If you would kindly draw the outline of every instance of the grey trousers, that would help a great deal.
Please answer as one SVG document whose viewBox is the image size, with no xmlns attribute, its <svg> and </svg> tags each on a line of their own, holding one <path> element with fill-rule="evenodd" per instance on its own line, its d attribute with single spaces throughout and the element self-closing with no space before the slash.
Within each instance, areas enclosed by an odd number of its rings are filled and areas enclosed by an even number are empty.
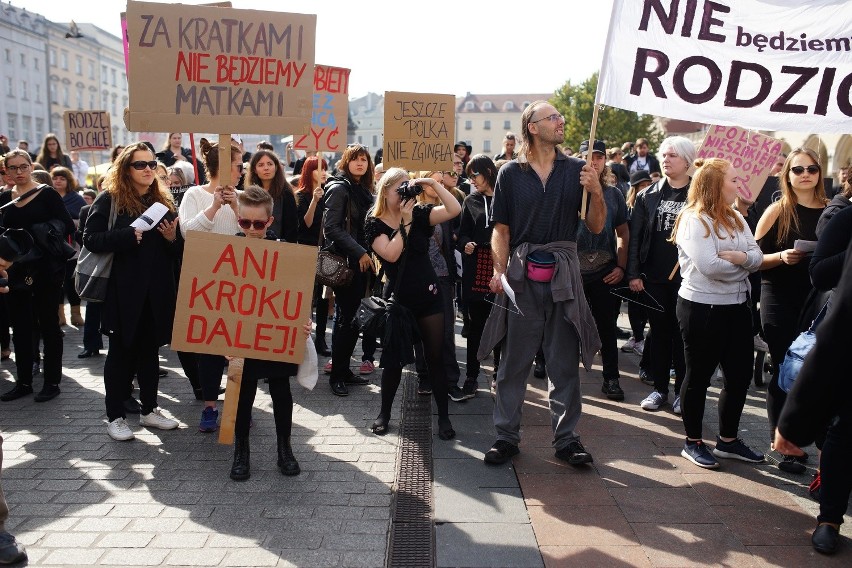
<svg viewBox="0 0 852 568">
<path fill-rule="evenodd" d="M 527 380 L 534 357 L 541 345 L 547 362 L 549 382 L 549 404 L 554 435 L 553 446 L 558 450 L 580 437 L 574 431 L 581 414 L 581 396 L 579 374 L 579 338 L 572 324 L 564 318 L 563 311 L 559 304 L 553 302 L 549 283 L 527 281 L 524 294 L 515 294 L 522 315 L 509 312 L 508 317 L 508 329 L 496 383 L 496 399 L 493 416 L 498 439 L 517 445 L 520 441 L 520 427 Z"/>
</svg>

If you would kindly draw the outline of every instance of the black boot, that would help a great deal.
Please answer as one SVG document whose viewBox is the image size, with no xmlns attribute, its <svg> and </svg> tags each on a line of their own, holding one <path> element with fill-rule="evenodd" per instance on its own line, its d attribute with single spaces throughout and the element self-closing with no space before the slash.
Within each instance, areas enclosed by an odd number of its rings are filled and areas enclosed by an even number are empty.
<svg viewBox="0 0 852 568">
<path fill-rule="evenodd" d="M 278 459 L 277 464 L 282 474 L 288 476 L 294 476 L 300 474 L 300 469 L 299 464 L 294 455 L 291 446 L 289 438 L 284 438 L 279 436 L 277 448 L 278 452 Z"/>
<path fill-rule="evenodd" d="M 235 437 L 233 463 L 230 474 L 231 479 L 238 481 L 244 481 L 250 478 L 250 457 L 249 436 Z"/>
</svg>

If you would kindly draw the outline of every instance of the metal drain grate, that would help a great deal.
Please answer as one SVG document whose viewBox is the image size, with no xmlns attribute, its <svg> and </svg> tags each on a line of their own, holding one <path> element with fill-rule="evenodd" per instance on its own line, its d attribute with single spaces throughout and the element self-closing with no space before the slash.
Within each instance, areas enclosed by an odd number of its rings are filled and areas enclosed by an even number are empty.
<svg viewBox="0 0 852 568">
<path fill-rule="evenodd" d="M 389 568 L 414 567 L 422 568 L 434 566 L 434 539 L 432 527 L 432 466 L 431 397 L 418 396 L 416 375 L 406 372 L 404 383 L 402 412 L 400 419 L 400 435 L 398 467 L 396 474 L 395 493 L 387 564 Z"/>
</svg>

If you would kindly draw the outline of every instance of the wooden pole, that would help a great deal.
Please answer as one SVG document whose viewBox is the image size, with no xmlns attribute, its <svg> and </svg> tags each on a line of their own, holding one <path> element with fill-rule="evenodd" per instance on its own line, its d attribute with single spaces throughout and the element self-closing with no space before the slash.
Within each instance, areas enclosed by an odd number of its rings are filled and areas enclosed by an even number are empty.
<svg viewBox="0 0 852 568">
<path fill-rule="evenodd" d="M 680 267 L 679 262 L 676 262 L 676 263 L 668 278 L 669 281 L 673 280 L 673 279 L 677 273 Z"/>
<path fill-rule="evenodd" d="M 193 161 L 192 165 L 193 165 L 195 180 L 195 185 L 201 185 L 201 181 L 199 177 L 198 161 L 196 153 L 194 138 L 194 133 L 190 132 L 189 135 L 191 153 Z"/>
<path fill-rule="evenodd" d="M 589 138 L 589 145 L 587 153 L 587 164 L 590 164 L 590 158 L 593 152 L 596 132 L 596 124 L 598 119 L 599 105 L 596 99 L 594 107 Z M 589 194 L 588 192 L 584 187 L 581 210 L 581 219 L 585 221 L 589 204 Z"/>
<path fill-rule="evenodd" d="M 235 358 L 230 360 L 228 367 L 225 399 L 223 405 L 223 410 L 220 424 L 218 442 L 221 444 L 229 445 L 233 443 L 234 439 L 235 422 L 243 372 L 244 362 L 244 358 Z"/>
<path fill-rule="evenodd" d="M 92 177 L 94 189 L 98 191 L 96 183 L 97 174 L 95 169 L 96 167 L 96 155 L 94 150 L 91 151 L 92 159 L 92 163 L 90 167 L 94 173 Z M 86 183 L 86 179 L 82 180 L 78 180 L 78 183 L 82 183 L 85 187 Z M 86 176 L 88 178 L 88 172 Z"/>
</svg>

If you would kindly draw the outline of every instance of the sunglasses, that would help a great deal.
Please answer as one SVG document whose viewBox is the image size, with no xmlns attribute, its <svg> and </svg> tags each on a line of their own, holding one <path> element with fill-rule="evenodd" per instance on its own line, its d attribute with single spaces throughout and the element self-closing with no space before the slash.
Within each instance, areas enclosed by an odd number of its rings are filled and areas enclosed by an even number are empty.
<svg viewBox="0 0 852 568">
<path fill-rule="evenodd" d="M 444 171 L 443 174 L 446 175 L 456 178 L 458 175 L 459 174 L 454 171 Z"/>
<path fill-rule="evenodd" d="M 247 230 L 251 228 L 257 230 L 261 230 L 265 228 L 269 220 L 268 219 L 263 221 L 256 220 L 242 219 L 242 218 L 238 220 L 238 225 L 243 229 Z"/>
<path fill-rule="evenodd" d="M 141 171 L 145 170 L 146 167 L 152 170 L 155 170 L 157 166 L 157 161 L 135 161 L 130 163 L 130 166 L 136 170 Z"/>
<path fill-rule="evenodd" d="M 797 176 L 802 175 L 806 170 L 810 174 L 816 174 L 820 172 L 820 167 L 817 165 L 810 165 L 806 167 L 800 166 L 795 166 L 790 168 L 790 171 Z"/>
<path fill-rule="evenodd" d="M 470 172 L 470 179 L 473 179 L 480 175 L 482 175 L 478 172 Z"/>
</svg>

